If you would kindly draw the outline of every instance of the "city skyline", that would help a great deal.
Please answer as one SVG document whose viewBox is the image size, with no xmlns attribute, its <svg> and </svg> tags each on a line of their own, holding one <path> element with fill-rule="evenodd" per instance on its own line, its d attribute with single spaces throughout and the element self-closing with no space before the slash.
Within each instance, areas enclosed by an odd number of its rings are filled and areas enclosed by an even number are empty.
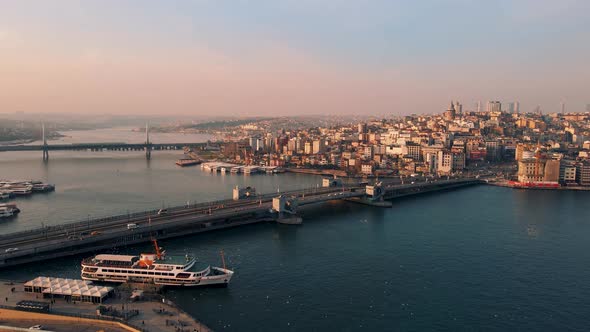
<svg viewBox="0 0 590 332">
<path fill-rule="evenodd" d="M 585 25 L 590 5 L 582 1 L 501 1 L 485 4 L 451 0 L 424 2 L 420 4 L 379 1 L 363 4 L 358 2 L 296 1 L 270 2 L 178 1 L 173 4 L 154 2 L 58 2 L 6 1 L 0 7 L 0 112 L 103 114 L 248 115 L 336 114 L 391 115 L 440 112 L 452 100 L 460 100 L 466 110 L 474 110 L 478 100 L 484 108 L 487 101 L 518 102 L 520 112 L 529 112 L 539 106 L 544 113 L 559 112 L 563 102 L 567 112 L 586 112 L 585 82 L 590 76 L 590 69 L 584 64 L 590 50 L 586 42 L 590 34 Z"/>
</svg>

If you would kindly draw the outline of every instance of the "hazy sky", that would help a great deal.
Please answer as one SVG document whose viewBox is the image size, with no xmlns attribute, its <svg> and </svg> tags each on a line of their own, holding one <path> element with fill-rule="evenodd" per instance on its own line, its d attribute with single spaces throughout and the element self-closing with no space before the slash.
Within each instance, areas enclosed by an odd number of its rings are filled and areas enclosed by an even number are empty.
<svg viewBox="0 0 590 332">
<path fill-rule="evenodd" d="M 37 0 L 0 0 L 0 113 L 19 111 L 130 114 L 196 114 L 250 115 L 343 113 L 400 114 L 443 111 L 452 99 L 460 99 L 468 110 L 479 100 L 520 101 L 522 110 L 530 110 L 539 104 L 545 112 L 557 111 L 562 100 L 569 111 L 583 111 L 590 98 L 590 0 L 357 0 L 257 0 L 130 1 L 118 0 Z"/>
</svg>

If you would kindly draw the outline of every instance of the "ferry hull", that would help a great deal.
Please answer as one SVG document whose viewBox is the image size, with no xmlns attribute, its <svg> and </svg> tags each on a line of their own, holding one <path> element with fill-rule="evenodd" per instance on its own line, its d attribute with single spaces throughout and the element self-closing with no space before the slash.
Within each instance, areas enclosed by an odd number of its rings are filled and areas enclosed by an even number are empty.
<svg viewBox="0 0 590 332">
<path fill-rule="evenodd" d="M 185 287 L 227 287 L 232 277 L 234 272 L 230 270 L 217 267 L 211 267 L 215 274 L 201 277 L 196 280 L 164 280 L 160 279 L 139 277 L 113 276 L 97 277 L 87 273 L 82 273 L 81 278 L 84 280 L 100 282 L 121 283 L 135 282 L 140 283 L 149 283 L 162 286 Z"/>
</svg>

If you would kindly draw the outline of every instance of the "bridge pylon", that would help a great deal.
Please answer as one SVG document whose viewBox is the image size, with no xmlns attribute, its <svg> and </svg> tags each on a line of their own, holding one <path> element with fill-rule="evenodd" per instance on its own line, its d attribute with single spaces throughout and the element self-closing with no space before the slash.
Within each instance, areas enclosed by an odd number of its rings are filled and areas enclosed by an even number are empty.
<svg viewBox="0 0 590 332">
<path fill-rule="evenodd" d="M 43 156 L 43 161 L 46 162 L 50 159 L 49 158 L 48 148 L 46 136 L 45 125 L 46 124 L 42 123 L 42 136 L 43 146 L 42 150 Z"/>
<path fill-rule="evenodd" d="M 146 136 L 146 144 L 145 149 L 146 155 L 146 159 L 149 160 L 151 159 L 152 144 L 150 143 L 149 132 L 149 123 L 146 123 L 146 130 L 145 128 Z"/>
</svg>

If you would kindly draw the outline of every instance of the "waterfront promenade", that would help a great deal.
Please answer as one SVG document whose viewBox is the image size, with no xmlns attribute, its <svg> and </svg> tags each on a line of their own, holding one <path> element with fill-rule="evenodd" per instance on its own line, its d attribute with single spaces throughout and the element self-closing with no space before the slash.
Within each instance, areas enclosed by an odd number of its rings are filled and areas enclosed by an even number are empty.
<svg viewBox="0 0 590 332">
<path fill-rule="evenodd" d="M 160 296 L 133 302 L 129 300 L 130 293 L 125 286 L 118 286 L 115 296 L 106 299 L 104 306 L 114 308 L 121 312 L 136 312 L 128 319 L 115 319 L 108 316 L 97 316 L 97 304 L 81 302 L 71 302 L 56 298 L 50 306 L 50 313 L 35 313 L 16 309 L 18 301 L 40 301 L 50 303 L 50 299 L 42 299 L 39 294 L 28 293 L 24 291 L 23 283 L 3 281 L 0 284 L 0 298 L 2 299 L 0 309 L 0 325 L 27 328 L 34 325 L 41 325 L 48 330 L 59 332 L 97 331 L 97 328 L 105 331 L 116 332 L 130 331 L 135 332 L 154 332 L 193 331 L 206 332 L 211 331 L 208 327 L 188 314 L 168 300 L 161 301 Z M 1 327 L 0 331 L 4 331 Z"/>
</svg>

